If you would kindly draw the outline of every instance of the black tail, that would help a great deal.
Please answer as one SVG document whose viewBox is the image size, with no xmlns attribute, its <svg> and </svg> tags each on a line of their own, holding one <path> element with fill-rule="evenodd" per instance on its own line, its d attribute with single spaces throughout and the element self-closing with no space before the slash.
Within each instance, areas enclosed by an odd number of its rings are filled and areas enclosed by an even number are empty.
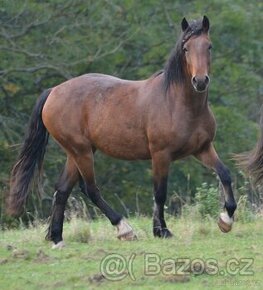
<svg viewBox="0 0 263 290">
<path fill-rule="evenodd" d="M 27 134 L 23 143 L 19 157 L 17 162 L 14 166 L 11 173 L 10 187 L 10 191 L 7 200 L 7 213 L 13 216 L 18 216 L 22 214 L 24 209 L 28 192 L 29 186 L 33 177 L 36 167 L 40 171 L 44 156 L 46 146 L 48 142 L 49 133 L 47 131 L 43 123 L 42 118 L 42 110 L 45 103 L 52 89 L 50 89 L 43 92 L 40 96 L 33 110 L 30 120 Z"/>
<path fill-rule="evenodd" d="M 257 184 L 262 184 L 263 180 L 263 107 L 261 112 L 260 129 L 260 136 L 254 149 L 250 152 L 237 155 L 237 160 L 241 166 L 253 179 L 256 185 Z"/>
</svg>

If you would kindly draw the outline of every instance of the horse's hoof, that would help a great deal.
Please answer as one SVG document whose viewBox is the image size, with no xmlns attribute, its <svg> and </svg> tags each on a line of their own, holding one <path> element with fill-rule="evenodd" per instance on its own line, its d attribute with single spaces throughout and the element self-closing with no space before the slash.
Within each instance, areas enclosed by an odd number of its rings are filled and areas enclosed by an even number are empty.
<svg viewBox="0 0 263 290">
<path fill-rule="evenodd" d="M 63 240 L 61 241 L 56 244 L 54 244 L 52 245 L 52 249 L 61 249 L 65 247 L 65 244 Z"/>
<path fill-rule="evenodd" d="M 133 231 L 130 232 L 124 235 L 118 235 L 118 239 L 124 241 L 133 241 L 138 240 L 137 235 L 133 233 Z"/>
<path fill-rule="evenodd" d="M 153 232 L 154 237 L 165 238 L 169 238 L 173 237 L 173 234 L 166 228 L 161 228 L 157 227 L 159 228 L 155 228 L 154 227 Z"/>
<path fill-rule="evenodd" d="M 233 218 L 232 217 L 230 218 L 227 213 L 221 213 L 218 221 L 218 225 L 220 229 L 223 233 L 229 233 L 227 232 L 231 231 L 233 222 Z"/>
<path fill-rule="evenodd" d="M 126 240 L 128 241 L 137 240 L 137 236 L 134 233 L 132 228 L 126 221 L 122 219 L 117 226 L 118 233 L 117 238 L 121 240 Z"/>
</svg>

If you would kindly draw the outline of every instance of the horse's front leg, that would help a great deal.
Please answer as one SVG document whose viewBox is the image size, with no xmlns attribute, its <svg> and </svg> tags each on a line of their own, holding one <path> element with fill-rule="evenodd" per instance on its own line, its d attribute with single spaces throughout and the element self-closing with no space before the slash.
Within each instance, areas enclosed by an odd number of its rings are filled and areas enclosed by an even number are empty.
<svg viewBox="0 0 263 290">
<path fill-rule="evenodd" d="M 229 171 L 219 158 L 216 152 L 212 143 L 211 144 L 207 148 L 195 156 L 206 166 L 214 169 L 217 174 L 218 175 L 223 186 L 225 198 L 225 206 L 226 212 L 221 213 L 219 218 L 218 225 L 221 231 L 225 233 L 230 231 L 232 227 L 234 213 L 237 207 L 232 188 L 230 172 Z"/>
<path fill-rule="evenodd" d="M 164 217 L 164 205 L 166 200 L 167 192 L 167 182 L 168 178 L 169 166 L 171 161 L 168 153 L 163 151 L 159 152 L 152 153 L 153 182 L 154 184 L 154 200 L 153 223 L 153 232 L 154 236 L 158 237 L 167 238 L 172 236 L 171 232 L 167 228 L 166 223 Z"/>
</svg>

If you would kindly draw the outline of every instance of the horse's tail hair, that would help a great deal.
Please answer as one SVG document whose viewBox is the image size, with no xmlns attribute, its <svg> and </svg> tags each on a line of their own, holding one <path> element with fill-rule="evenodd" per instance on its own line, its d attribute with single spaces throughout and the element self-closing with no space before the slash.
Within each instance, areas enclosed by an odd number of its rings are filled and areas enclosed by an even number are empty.
<svg viewBox="0 0 263 290">
<path fill-rule="evenodd" d="M 251 176 L 255 184 L 262 184 L 263 180 L 263 108 L 261 112 L 260 125 L 260 135 L 255 147 L 252 151 L 245 153 L 239 154 L 235 157 L 241 167 L 242 168 L 244 169 L 247 174 Z"/>
<path fill-rule="evenodd" d="M 7 208 L 6 213 L 12 216 L 19 216 L 23 213 L 28 193 L 29 187 L 35 171 L 37 168 L 39 173 L 40 173 L 45 152 L 45 149 L 48 142 L 49 133 L 47 131 L 43 123 L 42 118 L 42 110 L 47 99 L 52 89 L 48 89 L 42 93 L 36 103 L 31 116 L 29 123 L 28 130 L 21 148 L 17 163 L 14 166 L 11 173 L 10 184 L 10 189 L 9 193 L 7 197 Z"/>
</svg>

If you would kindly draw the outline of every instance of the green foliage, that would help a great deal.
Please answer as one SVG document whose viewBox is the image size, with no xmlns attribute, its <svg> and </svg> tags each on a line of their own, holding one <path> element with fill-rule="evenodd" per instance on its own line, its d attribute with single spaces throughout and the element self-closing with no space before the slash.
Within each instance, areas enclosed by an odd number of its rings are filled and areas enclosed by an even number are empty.
<svg viewBox="0 0 263 290">
<path fill-rule="evenodd" d="M 172 1 L 141 1 L 119 0 L 113 1 L 71 0 L 37 1 L 33 0 L 19 1 L 2 0 L 0 10 L 0 162 L 0 216 L 3 223 L 4 194 L 8 191 L 9 173 L 16 159 L 20 144 L 26 129 L 26 124 L 37 96 L 45 89 L 78 75 L 91 72 L 105 73 L 129 79 L 143 79 L 162 69 L 180 31 L 181 18 L 194 19 L 207 15 L 211 23 L 211 36 L 213 43 L 213 57 L 210 92 L 209 98 L 218 123 L 216 146 L 220 156 L 225 161 L 240 185 L 244 181 L 230 158 L 232 154 L 248 150 L 254 146 L 258 127 L 259 108 L 262 102 L 262 43 L 261 39 L 262 5 L 260 1 L 248 2 L 244 0 L 234 1 L 220 0 Z M 150 162 L 136 162 L 132 163 L 112 160 L 100 154 L 96 154 L 97 182 L 107 200 L 118 210 L 127 215 L 137 212 L 150 213 L 152 194 Z M 215 176 L 192 160 L 183 160 L 175 163 L 172 167 L 169 179 L 169 192 L 176 191 L 184 200 L 190 200 L 194 197 L 196 188 L 205 181 L 209 184 L 215 183 Z M 28 209 L 29 213 L 45 217 L 48 211 L 43 204 L 52 197 L 54 185 L 65 161 L 65 156 L 52 140 L 45 158 L 43 186 L 45 201 L 36 202 L 36 198 L 29 197 Z M 75 189 L 74 196 L 79 197 L 79 189 Z M 93 208 L 87 200 L 89 209 Z"/>
<path fill-rule="evenodd" d="M 72 242 L 85 243 L 89 243 L 89 242 L 91 239 L 91 234 L 88 222 L 82 219 L 78 219 L 75 215 L 75 217 L 72 217 L 67 230 L 67 235 L 66 233 L 65 239 Z"/>
<path fill-rule="evenodd" d="M 226 160 L 227 165 L 234 171 L 236 171 L 232 163 L 228 161 L 229 157 L 231 158 L 234 153 L 248 151 L 253 147 L 257 138 L 257 129 L 258 125 L 254 122 L 250 120 L 239 111 L 235 110 L 231 111 L 228 106 L 217 105 L 219 106 L 213 105 L 212 108 L 218 123 L 218 127 L 217 134 L 215 142 L 215 146 L 218 152 L 220 152 L 222 160 Z"/>
<path fill-rule="evenodd" d="M 263 236 L 261 217 L 250 223 L 235 223 L 232 232 L 228 234 L 221 233 L 214 221 L 190 219 L 170 218 L 167 225 L 176 236 L 165 240 L 152 237 L 151 218 L 139 217 L 128 220 L 138 236 L 138 241 L 126 242 L 117 240 L 116 231 L 106 219 L 100 219 L 88 223 L 80 219 L 76 219 L 74 227 L 86 228 L 90 230 L 91 236 L 87 244 L 79 241 L 78 230 L 74 236 L 71 222 L 65 224 L 65 239 L 66 247 L 60 250 L 51 249 L 51 243 L 44 241 L 45 230 L 47 225 L 43 224 L 25 229 L 8 230 L 1 233 L 0 246 L 0 272 L 1 288 L 6 290 L 21 289 L 33 290 L 38 289 L 61 289 L 65 290 L 74 289 L 140 289 L 144 290 L 153 289 L 177 290 L 224 289 L 262 289 L 262 270 L 263 266 L 262 251 L 262 242 Z M 109 278 L 121 278 L 115 282 Z M 217 272 L 207 271 L 217 268 Z M 172 267 L 176 265 L 175 275 Z M 212 268 L 211 260 L 216 268 Z M 106 277 L 102 277 L 102 269 Z M 117 268 L 120 275 L 116 275 Z"/>
<path fill-rule="evenodd" d="M 195 197 L 195 198 L 197 205 L 198 210 L 202 217 L 210 216 L 214 218 L 218 216 L 219 202 L 219 196 L 220 196 L 218 188 L 217 188 L 213 185 L 209 185 L 206 183 L 202 183 L 201 187 L 197 187 L 197 191 Z"/>
<path fill-rule="evenodd" d="M 252 211 L 251 207 L 251 203 L 249 203 L 248 198 L 246 195 L 242 195 L 241 197 L 240 195 L 237 205 L 237 210 L 235 216 L 236 221 L 238 221 L 244 223 L 253 221 L 256 217 L 256 214 Z"/>
</svg>

